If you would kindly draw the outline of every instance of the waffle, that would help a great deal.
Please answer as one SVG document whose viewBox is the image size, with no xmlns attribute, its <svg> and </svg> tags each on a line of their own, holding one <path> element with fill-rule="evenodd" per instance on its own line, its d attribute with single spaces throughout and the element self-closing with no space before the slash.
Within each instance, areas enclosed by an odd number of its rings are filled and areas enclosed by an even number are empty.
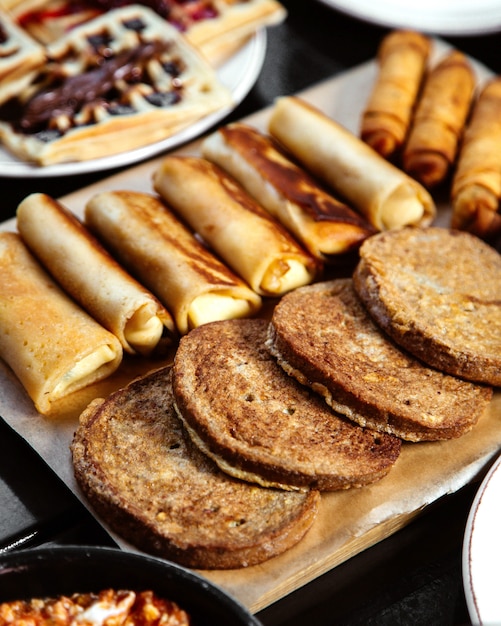
<svg viewBox="0 0 501 626">
<path fill-rule="evenodd" d="M 189 41 L 209 57 L 219 56 L 258 28 L 279 23 L 286 17 L 286 10 L 277 0 L 189 0 L 143 0 L 137 3 L 149 6 L 186 36 Z M 66 0 L 0 0 L 0 6 L 9 5 L 11 11 L 33 37 L 47 45 L 63 36 L 72 28 L 106 11 L 117 7 L 131 4 L 131 0 L 81 0 L 77 3 Z"/>
<path fill-rule="evenodd" d="M 23 89 L 32 79 L 37 69 L 45 63 L 45 55 L 44 48 L 36 42 L 13 22 L 6 13 L 0 12 L 0 104 L 4 102 Z"/>
<path fill-rule="evenodd" d="M 141 147 L 166 138 L 206 115 L 231 105 L 231 94 L 219 81 L 215 72 L 204 58 L 180 35 L 178 30 L 147 8 L 135 5 L 111 11 L 72 30 L 69 34 L 46 48 L 48 61 L 27 88 L 0 108 L 0 138 L 8 149 L 23 159 L 37 162 L 42 165 L 99 158 Z"/>
</svg>

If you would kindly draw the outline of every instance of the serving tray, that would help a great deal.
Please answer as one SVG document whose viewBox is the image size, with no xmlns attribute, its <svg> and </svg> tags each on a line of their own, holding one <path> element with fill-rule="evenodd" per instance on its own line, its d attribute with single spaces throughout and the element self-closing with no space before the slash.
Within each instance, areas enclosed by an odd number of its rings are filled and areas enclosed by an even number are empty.
<svg viewBox="0 0 501 626">
<path fill-rule="evenodd" d="M 251 612 L 257 612 L 403 527 L 431 503 L 484 475 L 501 448 L 501 392 L 496 390 L 489 408 L 471 432 L 458 439 L 446 442 L 412 444 L 404 443 L 402 453 L 392 471 L 380 481 L 364 488 L 323 494 L 319 514 L 312 528 L 303 540 L 291 550 L 260 565 L 233 571 L 202 571 L 203 575 L 220 586 L 244 604 Z M 49 417 L 39 415 L 20 384 L 7 366 L 0 361 L 0 414 L 37 452 L 75 494 L 86 504 L 73 477 L 69 447 L 81 411 L 92 398 L 106 395 L 138 375 L 159 366 L 161 362 L 126 358 L 119 371 L 109 379 L 79 392 L 60 404 L 56 413 Z M 312 87 L 299 95 L 356 133 L 362 109 L 376 74 L 376 61 L 371 61 Z M 151 176 L 161 161 L 161 156 L 59 199 L 79 216 L 92 195 L 101 191 L 123 189 L 152 192 Z M 247 123 L 265 131 L 270 112 L 268 108 L 246 119 Z M 445 203 L 440 203 L 436 224 L 448 226 L 451 211 Z M 490 76 L 489 70 L 472 60 L 480 83 Z M 176 151 L 185 154 L 199 154 L 198 140 Z M 124 550 L 137 551 L 110 531 L 113 537 Z M 449 46 L 436 39 L 435 55 L 443 53 Z M 0 224 L 0 230 L 15 230 L 15 219 Z"/>
</svg>

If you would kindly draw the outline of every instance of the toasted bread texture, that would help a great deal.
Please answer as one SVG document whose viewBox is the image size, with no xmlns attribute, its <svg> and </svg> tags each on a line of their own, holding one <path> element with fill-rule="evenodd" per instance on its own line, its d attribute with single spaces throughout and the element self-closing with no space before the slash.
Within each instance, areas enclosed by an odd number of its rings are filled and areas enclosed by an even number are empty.
<svg viewBox="0 0 501 626">
<path fill-rule="evenodd" d="M 401 443 L 398 438 L 363 429 L 331 410 L 319 396 L 286 374 L 265 347 L 268 322 L 262 318 L 216 322 L 199 327 L 182 339 L 174 360 L 173 385 L 175 404 L 194 441 L 229 474 L 266 485 L 334 490 L 361 486 L 376 481 L 388 473 L 399 456 Z"/>
<path fill-rule="evenodd" d="M 501 385 L 501 256 L 492 247 L 473 235 L 455 230 L 435 227 L 390 231 L 374 236 L 360 249 L 360 261 L 354 273 L 354 285 L 359 296 L 376 322 L 399 344 L 429 365 L 466 379 L 495 386 Z"/>
<path fill-rule="evenodd" d="M 144 551 L 173 560 L 185 566 L 203 569 L 220 569 L 237 568 L 259 563 L 281 553 L 296 544 L 305 534 L 314 520 L 319 502 L 318 491 L 294 492 L 264 488 L 232 478 L 219 470 L 215 464 L 191 444 L 174 410 L 171 383 L 171 367 L 167 366 L 132 382 L 106 399 L 93 401 L 83 413 L 71 447 L 75 476 L 83 492 L 102 519 L 119 535 Z"/>
<path fill-rule="evenodd" d="M 267 345 L 284 369 L 303 383 L 321 394 L 329 405 L 358 424 L 396 435 L 409 441 L 442 440 L 458 437 L 471 429 L 487 407 L 492 394 L 492 388 L 468 382 L 428 367 L 408 353 L 402 350 L 382 332 L 369 315 L 354 290 L 351 279 L 336 279 L 296 290 L 282 299 L 273 312 Z"/>
</svg>

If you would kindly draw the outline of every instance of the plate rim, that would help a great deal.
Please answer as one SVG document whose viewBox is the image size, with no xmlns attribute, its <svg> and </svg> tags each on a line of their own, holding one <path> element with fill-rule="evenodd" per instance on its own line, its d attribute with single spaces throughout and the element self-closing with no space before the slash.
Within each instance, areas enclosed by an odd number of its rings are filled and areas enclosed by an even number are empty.
<svg viewBox="0 0 501 626">
<path fill-rule="evenodd" d="M 401 28 L 410 27 L 417 30 L 438 35 L 461 36 L 473 36 L 497 32 L 501 30 L 501 11 L 495 19 L 489 12 L 478 22 L 478 6 L 476 12 L 477 20 L 472 21 L 470 12 L 463 17 L 459 16 L 456 6 L 454 11 L 431 15 L 427 17 L 421 6 L 416 1 L 415 10 L 410 20 L 408 3 L 398 5 L 403 8 L 400 12 L 396 6 L 392 5 L 390 11 L 381 8 L 381 3 L 375 2 L 370 4 L 363 0 L 316 0 L 323 4 L 357 19 L 389 28 Z M 493 6 L 500 7 L 499 3 L 493 2 Z"/>
<path fill-rule="evenodd" d="M 472 552 L 472 546 L 474 539 L 475 531 L 475 527 L 478 516 L 483 514 L 483 504 L 486 494 L 492 493 L 492 481 L 501 471 L 501 452 L 491 466 L 482 480 L 473 500 L 466 522 L 462 553 L 462 563 L 463 585 L 468 612 L 473 624 L 479 625 L 484 623 L 482 616 L 483 611 L 481 606 L 479 606 L 478 597 L 476 590 L 477 582 L 475 581 L 472 569 L 472 562 L 474 558 Z M 499 616 L 501 621 L 501 609 L 500 607 Z"/>
<path fill-rule="evenodd" d="M 264 63 L 267 46 L 267 32 L 265 28 L 260 28 L 216 71 L 225 85 L 224 72 L 238 55 L 245 55 L 245 71 L 238 72 L 239 80 L 234 86 L 229 85 L 232 96 L 232 104 L 204 117 L 177 133 L 165 139 L 138 148 L 102 158 L 43 166 L 38 166 L 15 157 L 0 145 L 0 178 L 38 178 L 70 176 L 95 173 L 130 166 L 192 141 L 228 116 L 244 99 L 253 87 L 259 76 Z M 7 160 L 2 160 L 2 153 L 7 156 Z"/>
</svg>

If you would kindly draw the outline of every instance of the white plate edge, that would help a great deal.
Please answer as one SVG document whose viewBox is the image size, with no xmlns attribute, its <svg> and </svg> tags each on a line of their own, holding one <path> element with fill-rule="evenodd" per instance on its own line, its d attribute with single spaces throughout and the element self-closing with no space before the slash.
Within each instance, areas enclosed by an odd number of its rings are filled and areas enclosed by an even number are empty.
<svg viewBox="0 0 501 626">
<path fill-rule="evenodd" d="M 478 11 L 478 5 L 472 4 L 472 12 L 461 15 L 454 3 L 450 3 L 452 11 L 432 14 L 426 14 L 421 5 L 417 2 L 414 11 L 406 2 L 397 7 L 393 5 L 386 11 L 382 3 L 363 0 L 318 0 L 323 4 L 358 19 L 392 28 L 410 28 L 439 35 L 477 35 L 498 32 L 501 28 L 501 4 L 493 0 L 492 6 L 499 9 L 498 14 L 494 17 L 492 11 L 484 15 Z"/>
<path fill-rule="evenodd" d="M 462 563 L 463 585 L 468 612 L 473 625 L 481 625 L 485 623 L 482 620 L 482 610 L 479 606 L 475 589 L 476 582 L 472 573 L 472 544 L 474 537 L 476 521 L 482 506 L 482 502 L 494 476 L 501 471 L 501 453 L 494 462 L 483 479 L 477 491 L 472 503 L 467 519 L 462 551 Z M 501 622 L 501 603 L 499 618 Z"/>
</svg>

